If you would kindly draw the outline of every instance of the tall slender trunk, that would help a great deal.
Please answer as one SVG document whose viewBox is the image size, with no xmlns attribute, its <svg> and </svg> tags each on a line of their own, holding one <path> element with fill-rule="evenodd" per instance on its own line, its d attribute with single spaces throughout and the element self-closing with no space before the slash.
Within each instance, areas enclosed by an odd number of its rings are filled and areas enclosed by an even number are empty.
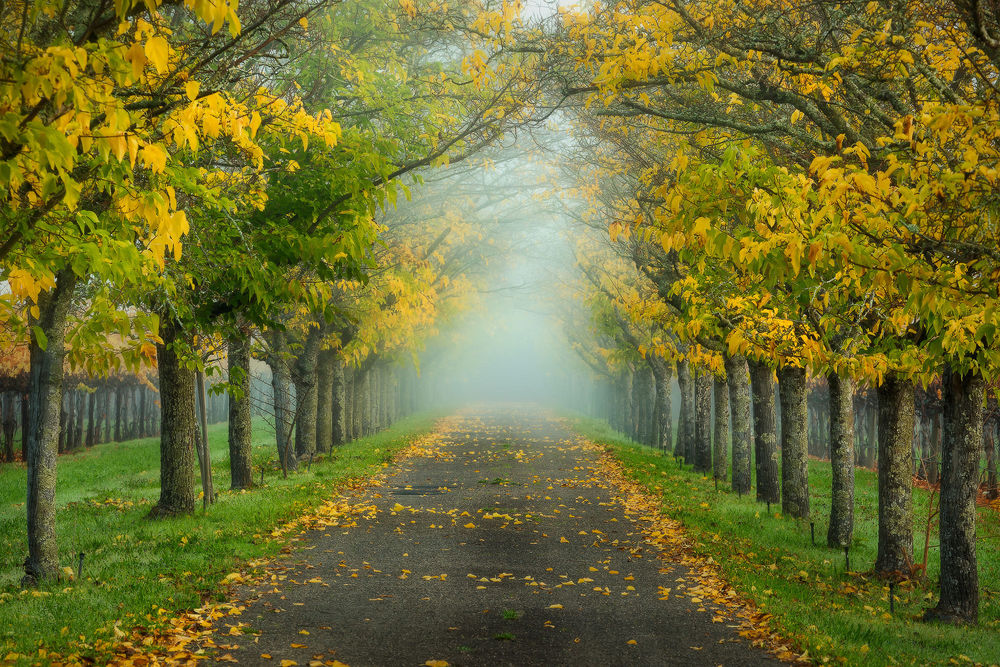
<svg viewBox="0 0 1000 667">
<path fill-rule="evenodd" d="M 317 379 L 318 341 L 314 344 L 310 333 L 310 340 L 305 344 L 296 361 L 292 378 L 296 389 L 295 428 L 295 455 L 300 459 L 307 457 L 316 451 L 317 404 L 318 400 Z"/>
<path fill-rule="evenodd" d="M 757 501 L 762 502 L 776 503 L 780 501 L 780 493 L 778 479 L 778 463 L 775 398 L 773 372 L 767 365 L 758 362 L 749 363 L 752 393 L 756 471 Z"/>
<path fill-rule="evenodd" d="M 686 462 L 692 462 L 687 458 L 689 436 L 693 437 L 694 413 L 693 383 L 690 372 L 690 364 L 686 359 L 677 364 L 677 375 L 680 397 L 680 410 L 678 423 L 677 436 L 673 451 L 674 457 L 685 458 Z"/>
<path fill-rule="evenodd" d="M 712 451 L 711 428 L 713 377 L 706 371 L 702 370 L 698 372 L 695 382 L 695 410 L 696 414 L 695 425 L 696 433 L 695 437 L 696 449 L 694 458 L 695 464 L 695 469 L 699 472 L 706 474 L 712 471 Z"/>
<path fill-rule="evenodd" d="M 272 390 L 278 458 L 284 473 L 297 469 L 297 459 L 292 445 L 293 413 L 291 405 L 291 374 L 287 357 L 287 344 L 284 332 L 274 330 L 268 334 L 270 350 L 268 361 L 272 374 Z"/>
<path fill-rule="evenodd" d="M 355 373 L 353 400 L 354 423 L 353 427 L 356 439 L 363 437 L 366 426 L 365 412 L 368 406 L 367 387 L 367 372 L 362 372 L 359 368 Z"/>
<path fill-rule="evenodd" d="M 122 426 L 124 397 L 124 387 L 120 384 L 118 384 L 115 393 L 115 407 L 114 430 L 114 442 L 120 442 L 123 440 Z"/>
<path fill-rule="evenodd" d="M 832 473 L 832 488 L 831 511 L 827 539 L 828 546 L 835 548 L 842 548 L 851 544 L 853 537 L 854 505 L 854 443 L 853 382 L 834 373 L 830 373 L 827 377 L 829 392 L 830 414 L 830 453 Z"/>
<path fill-rule="evenodd" d="M 713 475 L 715 479 L 726 481 L 728 476 L 730 437 L 730 416 L 728 386 L 726 379 L 715 377 L 714 382 L 714 411 L 713 460 Z"/>
<path fill-rule="evenodd" d="M 30 390 L 21 393 L 21 453 L 22 461 L 27 462 L 28 458 L 29 432 L 30 396 Z"/>
<path fill-rule="evenodd" d="M 229 339 L 227 360 L 230 389 L 228 435 L 228 440 L 232 489 L 245 489 L 253 486 L 252 456 L 252 435 L 250 357 L 251 338 L 248 331 L 244 330 Z"/>
<path fill-rule="evenodd" d="M 61 406 L 66 323 L 77 276 L 67 269 L 58 274 L 55 285 L 50 291 L 39 295 L 37 303 L 39 316 L 28 318 L 32 327 L 29 340 L 29 394 L 27 427 L 25 428 L 27 445 L 27 481 L 26 504 L 28 556 L 24 563 L 26 584 L 55 578 L 58 571 L 58 549 L 55 531 L 55 516 L 56 466 Z M 35 326 L 43 333 L 48 342 L 40 343 Z"/>
<path fill-rule="evenodd" d="M 111 402 L 113 390 L 110 385 L 105 386 L 103 425 L 105 431 L 101 442 L 112 442 L 112 431 Z"/>
<path fill-rule="evenodd" d="M 879 573 L 908 572 L 913 560 L 912 467 L 911 462 L 914 410 L 914 388 L 912 382 L 894 373 L 888 373 L 878 389 L 878 543 L 875 570 Z"/>
<path fill-rule="evenodd" d="M 332 411 L 331 442 L 334 447 L 342 445 L 348 440 L 348 434 L 346 393 L 347 387 L 344 363 L 336 353 L 334 353 L 331 380 Z"/>
<path fill-rule="evenodd" d="M 751 445 L 753 436 L 751 421 L 751 399 L 749 369 L 745 358 L 740 355 L 725 358 L 732 424 L 732 487 L 740 494 L 749 494 L 752 484 L 751 463 Z"/>
<path fill-rule="evenodd" d="M 336 352 L 332 350 L 324 350 L 319 353 L 318 360 L 316 390 L 317 394 L 316 413 L 316 450 L 321 453 L 329 451 L 333 443 L 333 421 L 334 423 L 332 388 L 334 368 L 336 361 Z"/>
<path fill-rule="evenodd" d="M 200 437 L 195 441 L 200 445 L 201 451 L 199 458 L 203 491 L 204 505 L 213 504 L 215 499 L 211 462 L 211 455 L 208 442 L 208 418 L 207 407 L 208 397 L 204 372 L 198 371 L 196 377 L 197 405 L 198 409 L 197 418 L 197 430 Z"/>
<path fill-rule="evenodd" d="M 654 358 L 651 362 L 655 383 L 654 418 L 657 436 L 655 447 L 662 451 L 670 451 L 673 441 L 671 407 L 671 392 L 672 388 L 671 377 L 671 366 L 661 358 Z"/>
<path fill-rule="evenodd" d="M 96 444 L 95 427 L 95 405 L 97 401 L 97 396 L 96 392 L 87 392 L 87 422 L 86 439 L 85 443 L 86 447 L 91 447 Z"/>
<path fill-rule="evenodd" d="M 952 622 L 974 624 L 978 622 L 979 604 L 979 589 L 976 548 L 976 497 L 978 489 L 978 476 L 982 445 L 984 379 L 980 374 L 972 372 L 961 373 L 948 367 L 943 375 L 944 405 L 944 436 L 943 440 L 939 522 L 940 546 L 940 598 L 937 606 L 927 612 L 927 617 Z"/>
<path fill-rule="evenodd" d="M 992 423 L 988 426 L 984 424 L 984 434 L 983 441 L 987 464 L 987 485 L 986 494 L 987 498 L 992 499 L 997 498 L 998 492 L 998 482 L 996 456 L 995 428 L 995 424 Z"/>
<path fill-rule="evenodd" d="M 160 334 L 162 341 L 157 347 L 161 402 L 160 475 L 160 498 L 150 515 L 163 516 L 193 512 L 195 502 L 194 469 L 195 443 L 197 425 L 195 418 L 195 374 L 180 357 L 176 348 L 187 343 L 186 336 L 180 323 L 167 317 L 161 320 Z"/>
<path fill-rule="evenodd" d="M 147 391 L 145 387 L 141 386 L 139 389 L 138 426 L 137 438 L 143 438 L 150 434 L 147 423 Z"/>
<path fill-rule="evenodd" d="M 75 414 L 75 420 L 72 450 L 77 450 L 84 446 L 84 423 L 86 404 L 88 393 L 82 390 L 77 390 L 75 399 L 76 403 Z"/>
<path fill-rule="evenodd" d="M 940 480 L 941 437 L 941 416 L 935 413 L 931 417 L 930 448 L 930 456 L 927 462 L 927 480 L 932 485 L 938 484 Z"/>
<path fill-rule="evenodd" d="M 809 514 L 807 406 L 805 368 L 786 367 L 778 371 L 781 409 L 782 511 L 796 518 L 807 518 Z"/>
<path fill-rule="evenodd" d="M 2 415 L 2 426 L 4 442 L 4 460 L 12 463 L 15 459 L 15 455 L 13 446 L 16 423 L 15 402 L 18 398 L 16 394 L 12 392 L 8 392 L 2 395 L 3 404 Z"/>
<path fill-rule="evenodd" d="M 344 367 L 344 426 L 345 442 L 353 441 L 355 437 L 355 408 L 354 404 L 355 382 L 355 373 L 353 368 Z"/>
</svg>

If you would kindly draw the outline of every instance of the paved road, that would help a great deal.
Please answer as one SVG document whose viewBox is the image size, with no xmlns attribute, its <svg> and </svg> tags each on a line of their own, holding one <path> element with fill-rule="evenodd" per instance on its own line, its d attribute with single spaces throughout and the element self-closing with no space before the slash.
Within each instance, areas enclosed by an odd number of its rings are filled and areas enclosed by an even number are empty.
<svg viewBox="0 0 1000 667">
<path fill-rule="evenodd" d="M 277 664 L 290 659 L 301 665 L 341 662 L 351 666 L 421 665 L 437 659 L 452 665 L 723 665 L 777 664 L 767 654 L 739 638 L 731 625 L 712 621 L 713 612 L 681 596 L 686 569 L 659 560 L 617 502 L 597 466 L 598 453 L 539 410 L 507 408 L 459 415 L 444 421 L 436 437 L 437 455 L 411 458 L 392 471 L 385 484 L 349 500 L 359 510 L 338 525 L 306 533 L 279 567 L 274 583 L 242 591 L 255 599 L 241 618 L 257 635 L 239 637 L 233 656 L 244 664 Z M 661 600 L 663 588 L 676 592 Z"/>
</svg>

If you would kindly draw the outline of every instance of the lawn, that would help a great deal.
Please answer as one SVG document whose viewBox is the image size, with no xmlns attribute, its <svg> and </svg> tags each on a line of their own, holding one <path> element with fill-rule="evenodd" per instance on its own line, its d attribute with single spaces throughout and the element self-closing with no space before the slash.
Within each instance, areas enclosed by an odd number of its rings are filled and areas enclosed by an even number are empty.
<svg viewBox="0 0 1000 667">
<path fill-rule="evenodd" d="M 85 656 L 94 640 L 112 638 L 116 621 L 122 629 L 149 622 L 147 615 L 155 609 L 186 610 L 221 591 L 220 578 L 246 560 L 276 553 L 284 541 L 269 538 L 271 529 L 317 506 L 347 481 L 374 474 L 415 437 L 431 430 L 435 416 L 423 413 L 403 420 L 384 432 L 346 445 L 284 479 L 273 462 L 273 432 L 263 420 L 254 422 L 253 455 L 256 483 L 264 469 L 264 485 L 249 491 L 230 492 L 226 423 L 212 425 L 209 434 L 217 501 L 205 514 L 200 508 L 193 516 L 164 520 L 145 518 L 159 494 L 159 452 L 156 438 L 111 443 L 59 458 L 57 531 L 61 565 L 77 569 L 79 553 L 84 553 L 83 581 L 59 581 L 36 591 L 22 591 L 19 584 L 26 552 L 24 501 L 26 480 L 24 466 L 6 465 L 0 469 L 0 663 L 10 652 L 37 654 L 39 647 L 58 653 L 81 651 Z"/>
<path fill-rule="evenodd" d="M 815 527 L 816 545 L 811 544 L 810 521 L 782 517 L 778 506 L 770 513 L 751 496 L 738 497 L 725 482 L 716 491 L 714 480 L 681 468 L 673 457 L 630 441 L 601 421 L 573 416 L 572 423 L 580 433 L 614 453 L 632 477 L 661 498 L 664 513 L 682 522 L 699 553 L 713 557 L 733 587 L 774 617 L 773 624 L 816 662 L 874 665 L 1000 663 L 1000 515 L 992 508 L 980 509 L 978 552 L 981 591 L 980 626 L 967 628 L 920 622 L 921 612 L 936 601 L 938 569 L 936 517 L 932 523 L 926 581 L 912 580 L 896 586 L 895 614 L 889 614 L 889 585 L 871 574 L 877 547 L 877 474 L 867 469 L 856 470 L 855 538 L 850 550 L 850 571 L 845 571 L 844 551 L 826 548 L 826 530 L 830 504 L 831 472 L 829 462 L 810 460 L 811 520 Z M 915 559 L 921 563 L 928 515 L 928 491 L 915 490 Z"/>
</svg>

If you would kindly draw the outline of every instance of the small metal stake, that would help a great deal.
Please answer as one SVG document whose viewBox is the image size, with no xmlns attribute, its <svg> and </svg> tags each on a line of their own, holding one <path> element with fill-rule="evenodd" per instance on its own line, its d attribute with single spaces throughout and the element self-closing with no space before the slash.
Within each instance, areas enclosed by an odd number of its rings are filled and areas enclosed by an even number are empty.
<svg viewBox="0 0 1000 667">
<path fill-rule="evenodd" d="M 810 522 L 811 540 L 813 546 L 815 546 L 815 539 L 814 522 Z"/>
<path fill-rule="evenodd" d="M 82 572 L 84 560 L 84 552 L 80 551 L 78 558 L 77 580 L 82 582 Z"/>
<path fill-rule="evenodd" d="M 889 606 L 890 614 L 894 614 L 894 608 L 895 586 L 895 582 L 890 580 L 889 585 Z"/>
<path fill-rule="evenodd" d="M 313 452 L 310 452 L 310 455 L 309 460 L 307 464 L 307 473 L 310 469 L 313 458 Z"/>
<path fill-rule="evenodd" d="M 718 478 L 716 477 L 714 481 L 715 481 L 715 491 L 718 492 Z"/>
<path fill-rule="evenodd" d="M 264 482 L 264 467 L 263 465 L 261 466 L 260 485 L 263 486 Z"/>
<path fill-rule="evenodd" d="M 844 545 L 845 565 L 845 570 L 850 571 L 849 549 L 849 545 Z"/>
<path fill-rule="evenodd" d="M 771 503 L 768 499 L 767 504 L 767 512 L 769 516 L 771 513 Z"/>
</svg>

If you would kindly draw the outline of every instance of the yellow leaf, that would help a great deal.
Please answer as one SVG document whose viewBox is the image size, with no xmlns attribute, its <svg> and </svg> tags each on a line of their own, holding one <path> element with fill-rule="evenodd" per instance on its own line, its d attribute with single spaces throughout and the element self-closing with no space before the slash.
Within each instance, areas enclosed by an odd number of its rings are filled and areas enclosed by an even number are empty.
<svg viewBox="0 0 1000 667">
<path fill-rule="evenodd" d="M 310 634 L 309 631 L 302 629 L 298 631 L 298 634 L 303 635 L 308 635 Z"/>
<path fill-rule="evenodd" d="M 449 663 L 447 661 L 430 659 L 430 660 L 425 661 L 424 665 L 427 667 L 449 667 Z"/>
<path fill-rule="evenodd" d="M 308 20 L 306 17 L 302 17 L 301 19 L 300 17 L 299 23 L 303 29 L 308 29 Z"/>
<path fill-rule="evenodd" d="M 187 96 L 189 100 L 193 101 L 197 98 L 200 88 L 200 83 L 197 81 L 189 80 L 185 85 L 185 91 Z"/>
<path fill-rule="evenodd" d="M 569 541 L 568 539 L 564 537 L 560 537 L 560 542 L 563 543 L 568 543 Z"/>
<path fill-rule="evenodd" d="M 162 173 L 165 169 L 167 158 L 167 153 L 159 144 L 148 144 L 140 150 L 140 154 L 144 162 L 150 169 L 154 173 Z"/>
<path fill-rule="evenodd" d="M 271 659 L 272 657 L 270 654 L 266 653 L 262 653 L 261 655 L 260 653 L 260 657 L 264 659 Z"/>
<path fill-rule="evenodd" d="M 551 609 L 562 609 L 564 605 L 560 604 L 553 604 L 548 606 Z"/>
<path fill-rule="evenodd" d="M 168 70 L 168 58 L 169 48 L 166 39 L 160 36 L 155 36 L 146 41 L 144 52 L 147 58 L 154 66 L 161 75 Z"/>
<path fill-rule="evenodd" d="M 633 639 L 627 641 L 627 644 L 632 645 L 636 645 L 637 643 L 637 641 Z"/>
<path fill-rule="evenodd" d="M 476 527 L 474 523 L 471 522 L 464 525 L 464 527 L 468 529 L 471 529 Z"/>
<path fill-rule="evenodd" d="M 296 661 L 287 659 L 283 659 L 280 663 L 281 667 L 292 667 L 298 664 Z"/>
<path fill-rule="evenodd" d="M 393 512 L 399 512 L 406 508 L 398 502 L 391 508 Z"/>
</svg>

